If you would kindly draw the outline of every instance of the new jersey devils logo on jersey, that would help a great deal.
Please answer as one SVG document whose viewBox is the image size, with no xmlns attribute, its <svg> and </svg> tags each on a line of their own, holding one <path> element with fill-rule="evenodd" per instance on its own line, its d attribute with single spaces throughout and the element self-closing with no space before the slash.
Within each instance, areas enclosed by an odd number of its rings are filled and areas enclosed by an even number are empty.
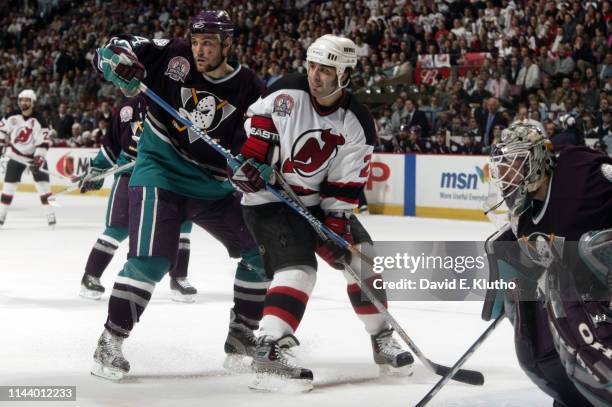
<svg viewBox="0 0 612 407">
<path fill-rule="evenodd" d="M 17 136 L 14 141 L 15 144 L 27 144 L 31 141 L 32 131 L 33 133 L 33 128 L 29 127 L 26 126 L 21 128 L 16 131 Z"/>
<path fill-rule="evenodd" d="M 213 131 L 229 116 L 237 109 L 226 100 L 222 100 L 212 93 L 204 91 L 196 91 L 195 89 L 181 88 L 181 100 L 183 107 L 178 109 L 180 114 L 191 121 L 197 127 L 209 132 Z M 200 138 L 196 133 L 189 129 L 189 140 L 192 142 Z"/>
<path fill-rule="evenodd" d="M 290 157 L 285 160 L 282 166 L 282 172 L 287 173 L 294 172 L 304 177 L 311 177 L 325 170 L 329 167 L 331 161 L 337 154 L 338 146 L 345 144 L 345 139 L 341 134 L 337 135 L 331 133 L 331 129 L 317 129 L 307 131 L 300 135 L 293 144 Z"/>
</svg>

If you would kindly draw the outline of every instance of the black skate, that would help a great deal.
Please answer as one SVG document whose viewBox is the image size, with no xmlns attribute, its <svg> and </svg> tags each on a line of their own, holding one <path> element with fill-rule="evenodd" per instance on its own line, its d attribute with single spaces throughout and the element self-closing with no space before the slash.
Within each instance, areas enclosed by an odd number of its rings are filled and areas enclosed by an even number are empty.
<svg viewBox="0 0 612 407">
<path fill-rule="evenodd" d="M 195 297 L 197 293 L 197 289 L 191 285 L 186 277 L 179 277 L 175 278 L 171 277 L 170 281 L 171 295 L 171 300 L 179 302 L 191 303 L 195 302 Z"/>
<path fill-rule="evenodd" d="M 243 373 L 252 371 L 251 364 L 251 359 L 254 355 L 257 344 L 257 339 L 252 330 L 238 318 L 232 309 L 230 312 L 230 322 L 228 334 L 224 346 L 224 350 L 227 355 L 223 365 L 225 369 L 235 373 Z"/>
<path fill-rule="evenodd" d="M 91 374 L 111 380 L 121 380 L 130 369 L 130 364 L 124 357 L 122 353 L 122 346 L 124 338 L 113 334 L 109 330 L 105 329 L 98 341 L 97 347 L 94 354 L 94 364 L 91 370 Z"/>
<path fill-rule="evenodd" d="M 291 349 L 299 344 L 298 340 L 292 335 L 286 335 L 275 341 L 267 336 L 259 338 L 254 357 L 253 358 L 253 365 L 256 375 L 255 379 L 249 387 L 254 390 L 273 391 L 309 391 L 313 389 L 313 374 L 311 370 L 298 366 Z"/>
<path fill-rule="evenodd" d="M 80 296 L 86 298 L 95 300 L 99 300 L 105 291 L 105 288 L 101 285 L 99 277 L 95 277 L 85 274 L 82 279 L 81 284 Z"/>
<path fill-rule="evenodd" d="M 412 366 L 414 359 L 411 353 L 403 349 L 393 337 L 394 330 L 391 328 L 382 331 L 375 335 L 371 336 L 374 361 L 379 367 L 381 374 L 400 373 L 398 374 L 412 375 Z"/>
<path fill-rule="evenodd" d="M 7 212 L 0 209 L 0 227 L 3 226 L 6 220 Z"/>
<path fill-rule="evenodd" d="M 46 216 L 48 224 L 48 226 L 53 227 L 55 226 L 57 222 L 56 223 L 56 218 L 54 213 L 48 213 Z"/>
</svg>

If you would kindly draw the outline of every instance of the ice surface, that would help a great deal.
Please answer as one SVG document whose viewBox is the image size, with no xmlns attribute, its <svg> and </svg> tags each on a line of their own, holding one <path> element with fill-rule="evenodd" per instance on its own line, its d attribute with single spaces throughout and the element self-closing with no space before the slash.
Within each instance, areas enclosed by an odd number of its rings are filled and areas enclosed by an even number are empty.
<svg viewBox="0 0 612 407">
<path fill-rule="evenodd" d="M 79 284 L 91 246 L 102 231 L 106 199 L 97 197 L 59 196 L 55 231 L 48 229 L 36 194 L 17 193 L 0 236 L 0 385 L 76 385 L 78 406 L 248 406 L 252 407 L 349 406 L 413 406 L 439 380 L 417 361 L 414 375 L 409 378 L 378 378 L 378 370 L 372 361 L 369 338 L 347 302 L 345 279 L 336 271 L 324 266 L 319 271 L 317 285 L 298 333 L 302 345 L 298 351 L 304 365 L 314 370 L 315 390 L 307 394 L 269 394 L 248 390 L 249 375 L 228 375 L 222 368 L 224 343 L 232 300 L 232 285 L 235 261 L 229 260 L 223 247 L 199 228 L 194 228 L 189 278 L 199 291 L 195 305 L 171 302 L 168 278 L 159 284 L 148 308 L 125 344 L 124 352 L 133 367 L 128 377 L 118 384 L 89 375 L 96 341 L 102 331 L 110 289 L 127 253 L 124 243 L 101 280 L 107 289 L 101 301 L 84 300 L 78 296 Z M 520 370 L 515 357 L 510 324 L 505 320 L 469 361 L 466 367 L 483 371 L 486 385 L 479 387 L 449 382 L 429 405 L 436 406 L 550 406 L 553 402 L 535 387 Z M 481 304 L 477 302 L 392 302 L 389 309 L 424 353 L 435 362 L 452 365 L 488 325 L 480 319 Z M 485 223 L 377 216 L 361 218 L 375 240 L 482 240 L 493 231 L 493 226 Z"/>
</svg>

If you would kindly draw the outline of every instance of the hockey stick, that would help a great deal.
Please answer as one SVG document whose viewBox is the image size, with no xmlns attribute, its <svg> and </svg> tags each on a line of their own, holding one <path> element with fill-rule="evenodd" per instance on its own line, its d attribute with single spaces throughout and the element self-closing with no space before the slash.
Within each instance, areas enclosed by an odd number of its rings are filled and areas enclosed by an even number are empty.
<svg viewBox="0 0 612 407">
<path fill-rule="evenodd" d="M 10 157 L 9 160 L 12 160 L 25 166 L 28 171 L 33 175 L 34 172 L 41 172 L 41 173 L 56 177 L 57 178 L 66 179 L 67 177 L 59 175 L 52 173 L 47 169 L 41 167 L 34 171 L 30 168 L 31 164 L 21 160 L 15 157 Z"/>
<path fill-rule="evenodd" d="M 135 161 L 133 161 L 128 163 L 121 166 L 116 165 L 112 167 L 106 171 L 91 178 L 87 181 L 97 181 L 106 178 L 106 177 L 117 173 L 126 170 L 130 169 L 135 166 Z M 64 194 L 72 192 L 79 189 L 80 187 L 77 183 L 77 185 L 70 186 L 63 190 L 53 194 L 55 196 Z M 81 175 L 72 179 L 72 182 L 77 182 L 83 179 L 84 175 Z"/>
<path fill-rule="evenodd" d="M 422 407 L 426 405 L 456 373 L 460 372 L 461 367 L 474 353 L 500 323 L 505 315 L 501 313 L 489 326 L 452 367 L 443 376 L 435 385 L 419 402 L 415 407 Z"/>
<path fill-rule="evenodd" d="M 233 165 L 238 165 L 242 163 L 229 151 L 223 147 L 214 140 L 203 130 L 195 126 L 189 119 L 182 116 L 171 106 L 154 92 L 148 88 L 145 84 L 141 83 L 139 89 L 168 113 L 181 123 L 197 133 L 199 137 L 217 152 L 225 157 L 228 162 Z M 306 219 L 309 223 L 318 233 L 322 233 L 326 235 L 328 239 L 332 239 L 340 246 L 363 258 L 365 256 L 361 252 L 350 244 L 344 239 L 332 231 L 306 209 L 302 208 L 292 199 L 280 191 L 272 185 L 266 184 L 266 190 L 272 193 L 272 194 Z M 366 261 L 372 264 L 372 260 L 365 257 Z"/>
<path fill-rule="evenodd" d="M 325 236 L 325 240 L 331 239 L 344 248 L 358 255 L 363 258 L 364 257 L 359 250 L 352 246 L 344 239 L 329 229 L 320 221 L 309 212 L 299 199 L 294 199 L 291 195 L 297 198 L 293 192 L 285 194 L 281 192 L 272 185 L 267 184 L 266 189 L 296 212 L 305 218 L 320 236 Z M 220 145 L 214 140 L 204 131 L 198 128 L 188 119 L 183 117 L 179 113 L 145 85 L 142 82 L 139 87 L 142 92 L 156 103 L 177 120 L 194 131 L 210 146 L 216 151 L 225 157 L 229 163 L 236 164 L 240 163 L 231 153 Z M 395 327 L 399 327 L 398 332 L 404 332 L 403 338 L 428 369 L 439 375 L 444 375 L 451 369 L 446 366 L 436 364 L 427 359 L 405 332 L 393 318 Z M 484 378 L 481 372 L 465 370 L 460 370 L 453 377 L 454 380 L 475 385 L 480 385 L 484 383 Z M 362 292 L 371 294 L 371 299 L 373 303 L 378 302 L 385 314 L 390 317 L 390 315 L 386 309 L 374 296 L 366 287 Z M 359 277 L 354 278 L 358 281 L 360 281 Z"/>
<path fill-rule="evenodd" d="M 345 268 L 357 283 L 359 287 L 372 303 L 377 310 L 394 329 L 423 364 L 429 370 L 439 375 L 461 382 L 474 385 L 482 385 L 484 382 L 484 377 L 481 372 L 457 368 L 455 371 L 448 367 L 433 362 L 427 358 L 405 331 L 384 305 L 372 292 L 368 286 L 364 284 L 361 278 L 348 263 L 342 262 Z M 276 179 L 279 180 L 283 189 L 303 210 L 307 210 L 300 198 L 296 195 L 279 172 L 275 170 Z M 327 240 L 327 236 L 319 232 L 319 235 L 322 239 Z"/>
</svg>

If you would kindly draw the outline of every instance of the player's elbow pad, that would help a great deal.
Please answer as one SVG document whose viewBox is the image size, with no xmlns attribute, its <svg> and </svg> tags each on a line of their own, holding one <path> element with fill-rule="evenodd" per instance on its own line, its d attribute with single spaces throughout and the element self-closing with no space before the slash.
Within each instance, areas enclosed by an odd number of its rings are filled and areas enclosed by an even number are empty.
<svg viewBox="0 0 612 407">
<path fill-rule="evenodd" d="M 260 116 L 253 116 L 251 119 L 251 127 L 249 136 L 242 147 L 240 153 L 246 158 L 254 158 L 257 162 L 273 165 L 279 160 L 279 135 L 273 121 L 270 117 Z"/>
</svg>

